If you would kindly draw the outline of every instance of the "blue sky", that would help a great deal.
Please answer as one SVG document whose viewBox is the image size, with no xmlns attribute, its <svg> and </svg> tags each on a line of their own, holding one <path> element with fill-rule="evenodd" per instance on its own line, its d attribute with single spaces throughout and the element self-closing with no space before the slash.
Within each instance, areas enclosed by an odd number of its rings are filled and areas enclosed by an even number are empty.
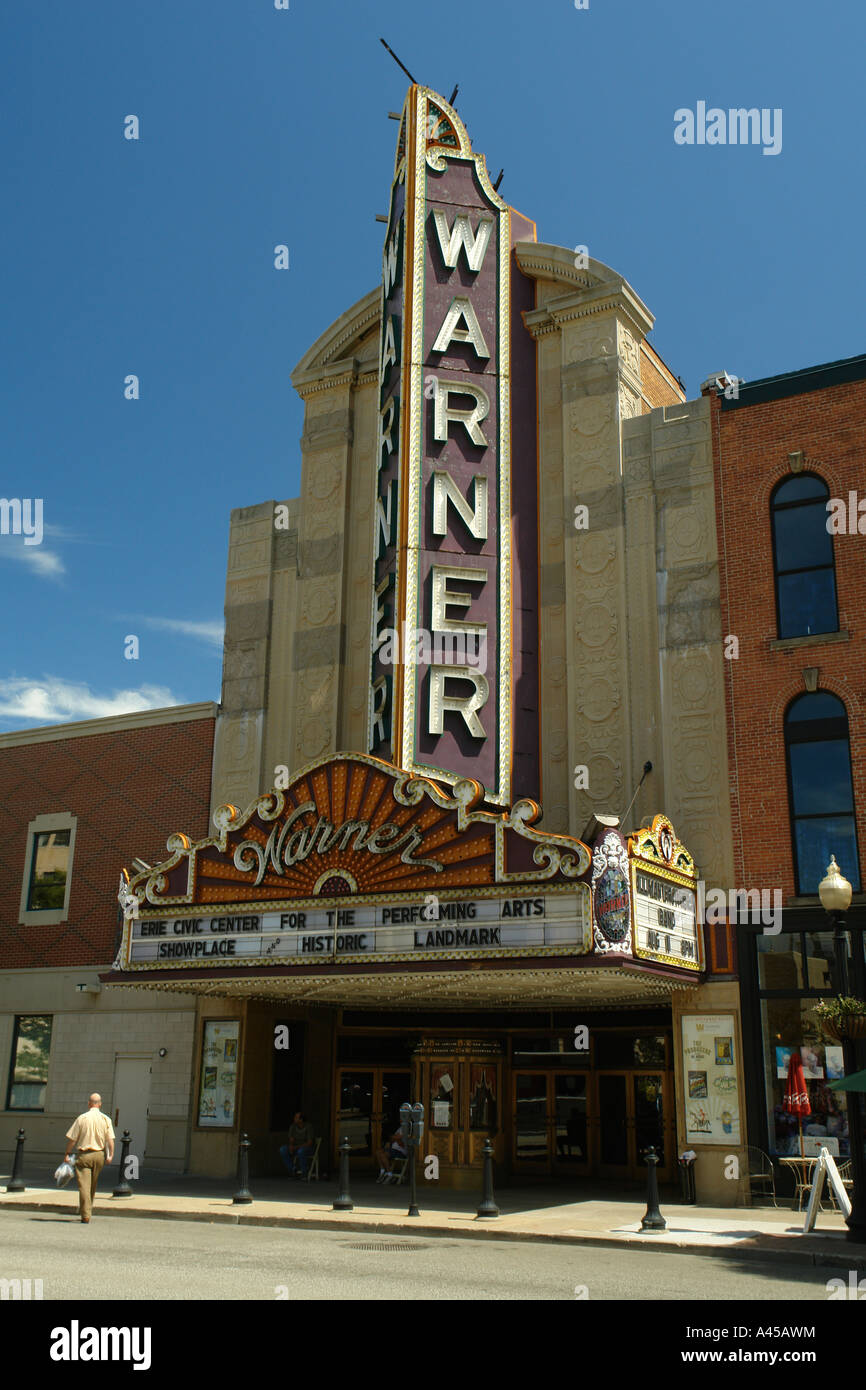
<svg viewBox="0 0 866 1390">
<path fill-rule="evenodd" d="M 723 368 L 748 380 L 863 352 L 862 54 L 866 45 L 866 6 L 843 0 L 827 5 L 730 0 L 720 7 L 687 0 L 593 0 L 579 12 L 572 0 L 351 3 L 346 0 L 292 0 L 286 12 L 267 0 L 56 0 L 2 7 L 4 170 L 1 497 L 43 498 L 43 544 L 0 535 L 0 731 L 219 697 L 222 612 L 230 509 L 298 493 L 302 410 L 288 374 L 327 325 L 377 283 L 396 127 L 386 113 L 401 106 L 408 82 L 378 42 L 383 34 L 417 79 L 448 95 L 459 81 L 458 109 L 508 201 L 537 221 L 540 240 L 578 246 L 622 273 L 657 317 L 652 341 L 694 397 L 704 377 Z M 782 108 L 782 153 L 766 157 L 759 146 L 675 145 L 674 111 L 706 106 Z M 289 245 L 290 270 L 275 271 L 273 247 Z M 124 400 L 124 378 L 140 378 L 140 400 Z M 128 114 L 140 118 L 140 140 L 123 139 Z M 139 637 L 138 660 L 123 657 L 128 634 Z"/>
</svg>

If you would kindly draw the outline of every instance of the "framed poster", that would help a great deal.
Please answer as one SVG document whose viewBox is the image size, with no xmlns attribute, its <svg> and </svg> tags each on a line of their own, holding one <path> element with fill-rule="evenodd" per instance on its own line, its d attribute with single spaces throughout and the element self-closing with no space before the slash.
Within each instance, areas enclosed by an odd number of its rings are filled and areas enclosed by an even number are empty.
<svg viewBox="0 0 866 1390">
<path fill-rule="evenodd" d="M 430 1105 L 434 1128 L 450 1129 L 453 1123 L 456 1098 L 454 1078 L 454 1067 L 452 1063 L 435 1065 L 431 1068 L 430 1091 Z"/>
<path fill-rule="evenodd" d="M 735 1145 L 741 1143 L 740 1132 L 738 1071 L 735 1048 L 735 1015 L 684 1015 L 681 1020 L 683 1074 L 686 1083 L 685 1116 L 686 1141 L 688 1145 L 703 1144 Z"/>
<path fill-rule="evenodd" d="M 211 1128 L 232 1128 L 235 1123 L 240 1020 L 205 1020 L 203 1029 L 197 1126 Z"/>
</svg>

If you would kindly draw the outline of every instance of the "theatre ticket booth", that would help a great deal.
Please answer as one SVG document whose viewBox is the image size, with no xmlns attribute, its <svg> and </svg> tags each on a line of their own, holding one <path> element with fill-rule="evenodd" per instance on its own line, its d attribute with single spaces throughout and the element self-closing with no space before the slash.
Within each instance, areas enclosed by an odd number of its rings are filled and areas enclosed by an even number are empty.
<svg viewBox="0 0 866 1390">
<path fill-rule="evenodd" d="M 220 1152 L 226 1165 L 239 1127 L 265 1130 L 263 1095 L 278 1064 L 292 1081 L 281 1123 L 287 1129 L 292 1107 L 314 1112 L 323 1141 L 323 1168 L 331 1170 L 345 1136 L 357 1171 L 374 1171 L 374 1151 L 397 1125 L 402 1102 L 421 1099 L 426 1113 L 425 1155 L 435 1155 L 443 1184 L 477 1184 L 485 1140 L 491 1138 L 499 1171 L 523 1178 L 642 1177 L 642 1153 L 650 1143 L 661 1153 L 661 1178 L 674 1175 L 676 1097 L 673 1077 L 670 1002 L 674 991 L 691 987 L 703 965 L 696 919 L 694 865 L 664 816 L 629 839 L 606 826 L 593 845 L 533 829 L 540 809 L 530 801 L 496 812 L 451 791 L 371 757 L 340 753 L 301 772 L 288 788 L 261 795 L 244 813 L 227 806 L 216 811 L 217 835 L 197 843 L 172 835 L 169 860 L 131 879 L 122 896 L 139 899 L 138 916 L 127 916 L 119 961 L 105 980 L 111 987 L 170 988 L 201 994 L 203 1017 L 218 999 L 223 1017 L 244 1012 L 245 1025 L 203 1023 L 195 1085 L 196 1155 Z M 296 1036 L 296 1054 L 276 1061 L 273 1040 L 280 1018 Z"/>
</svg>

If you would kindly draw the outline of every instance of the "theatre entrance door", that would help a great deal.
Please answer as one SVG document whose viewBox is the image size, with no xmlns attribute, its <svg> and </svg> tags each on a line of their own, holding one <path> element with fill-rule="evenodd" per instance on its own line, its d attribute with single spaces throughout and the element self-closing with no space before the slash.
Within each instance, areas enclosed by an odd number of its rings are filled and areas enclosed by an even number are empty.
<svg viewBox="0 0 866 1390">
<path fill-rule="evenodd" d="M 591 1072 L 552 1069 L 513 1072 L 513 1098 L 512 1157 L 516 1171 L 526 1174 L 585 1175 L 590 1171 L 589 1142 L 589 1099 L 591 1091 Z"/>
<path fill-rule="evenodd" d="M 373 1168 L 375 1151 L 381 1144 L 386 1130 L 389 1135 L 399 1127 L 399 1106 L 410 1098 L 411 1070 L 379 1066 L 342 1066 L 337 1069 L 333 1135 L 334 1152 L 332 1158 L 335 1166 L 338 1161 L 340 1144 L 347 1137 L 350 1144 L 350 1161 L 361 1170 L 365 1167 Z"/>
<path fill-rule="evenodd" d="M 674 1128 L 673 1076 L 661 1070 L 623 1072 L 603 1071 L 596 1074 L 599 1141 L 597 1171 L 600 1176 L 646 1180 L 646 1169 L 643 1154 L 650 1145 L 654 1146 L 659 1157 L 657 1176 L 660 1182 L 672 1181 L 673 1175 Z"/>
</svg>

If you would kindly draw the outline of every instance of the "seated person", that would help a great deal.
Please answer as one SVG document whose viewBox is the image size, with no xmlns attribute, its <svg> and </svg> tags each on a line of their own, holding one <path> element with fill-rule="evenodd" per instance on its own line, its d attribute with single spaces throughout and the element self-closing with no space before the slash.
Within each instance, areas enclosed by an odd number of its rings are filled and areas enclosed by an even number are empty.
<svg viewBox="0 0 866 1390">
<path fill-rule="evenodd" d="M 380 1183 L 388 1181 L 392 1174 L 393 1161 L 397 1158 L 405 1158 L 409 1155 L 401 1129 L 399 1128 L 392 1134 L 388 1143 L 377 1150 L 376 1157 L 380 1165 L 380 1170 L 376 1182 Z"/>
<path fill-rule="evenodd" d="M 305 1178 L 308 1164 L 314 1148 L 315 1138 L 313 1129 L 302 1112 L 297 1111 L 289 1130 L 288 1144 L 281 1147 L 279 1153 L 289 1171 L 299 1178 Z"/>
</svg>

